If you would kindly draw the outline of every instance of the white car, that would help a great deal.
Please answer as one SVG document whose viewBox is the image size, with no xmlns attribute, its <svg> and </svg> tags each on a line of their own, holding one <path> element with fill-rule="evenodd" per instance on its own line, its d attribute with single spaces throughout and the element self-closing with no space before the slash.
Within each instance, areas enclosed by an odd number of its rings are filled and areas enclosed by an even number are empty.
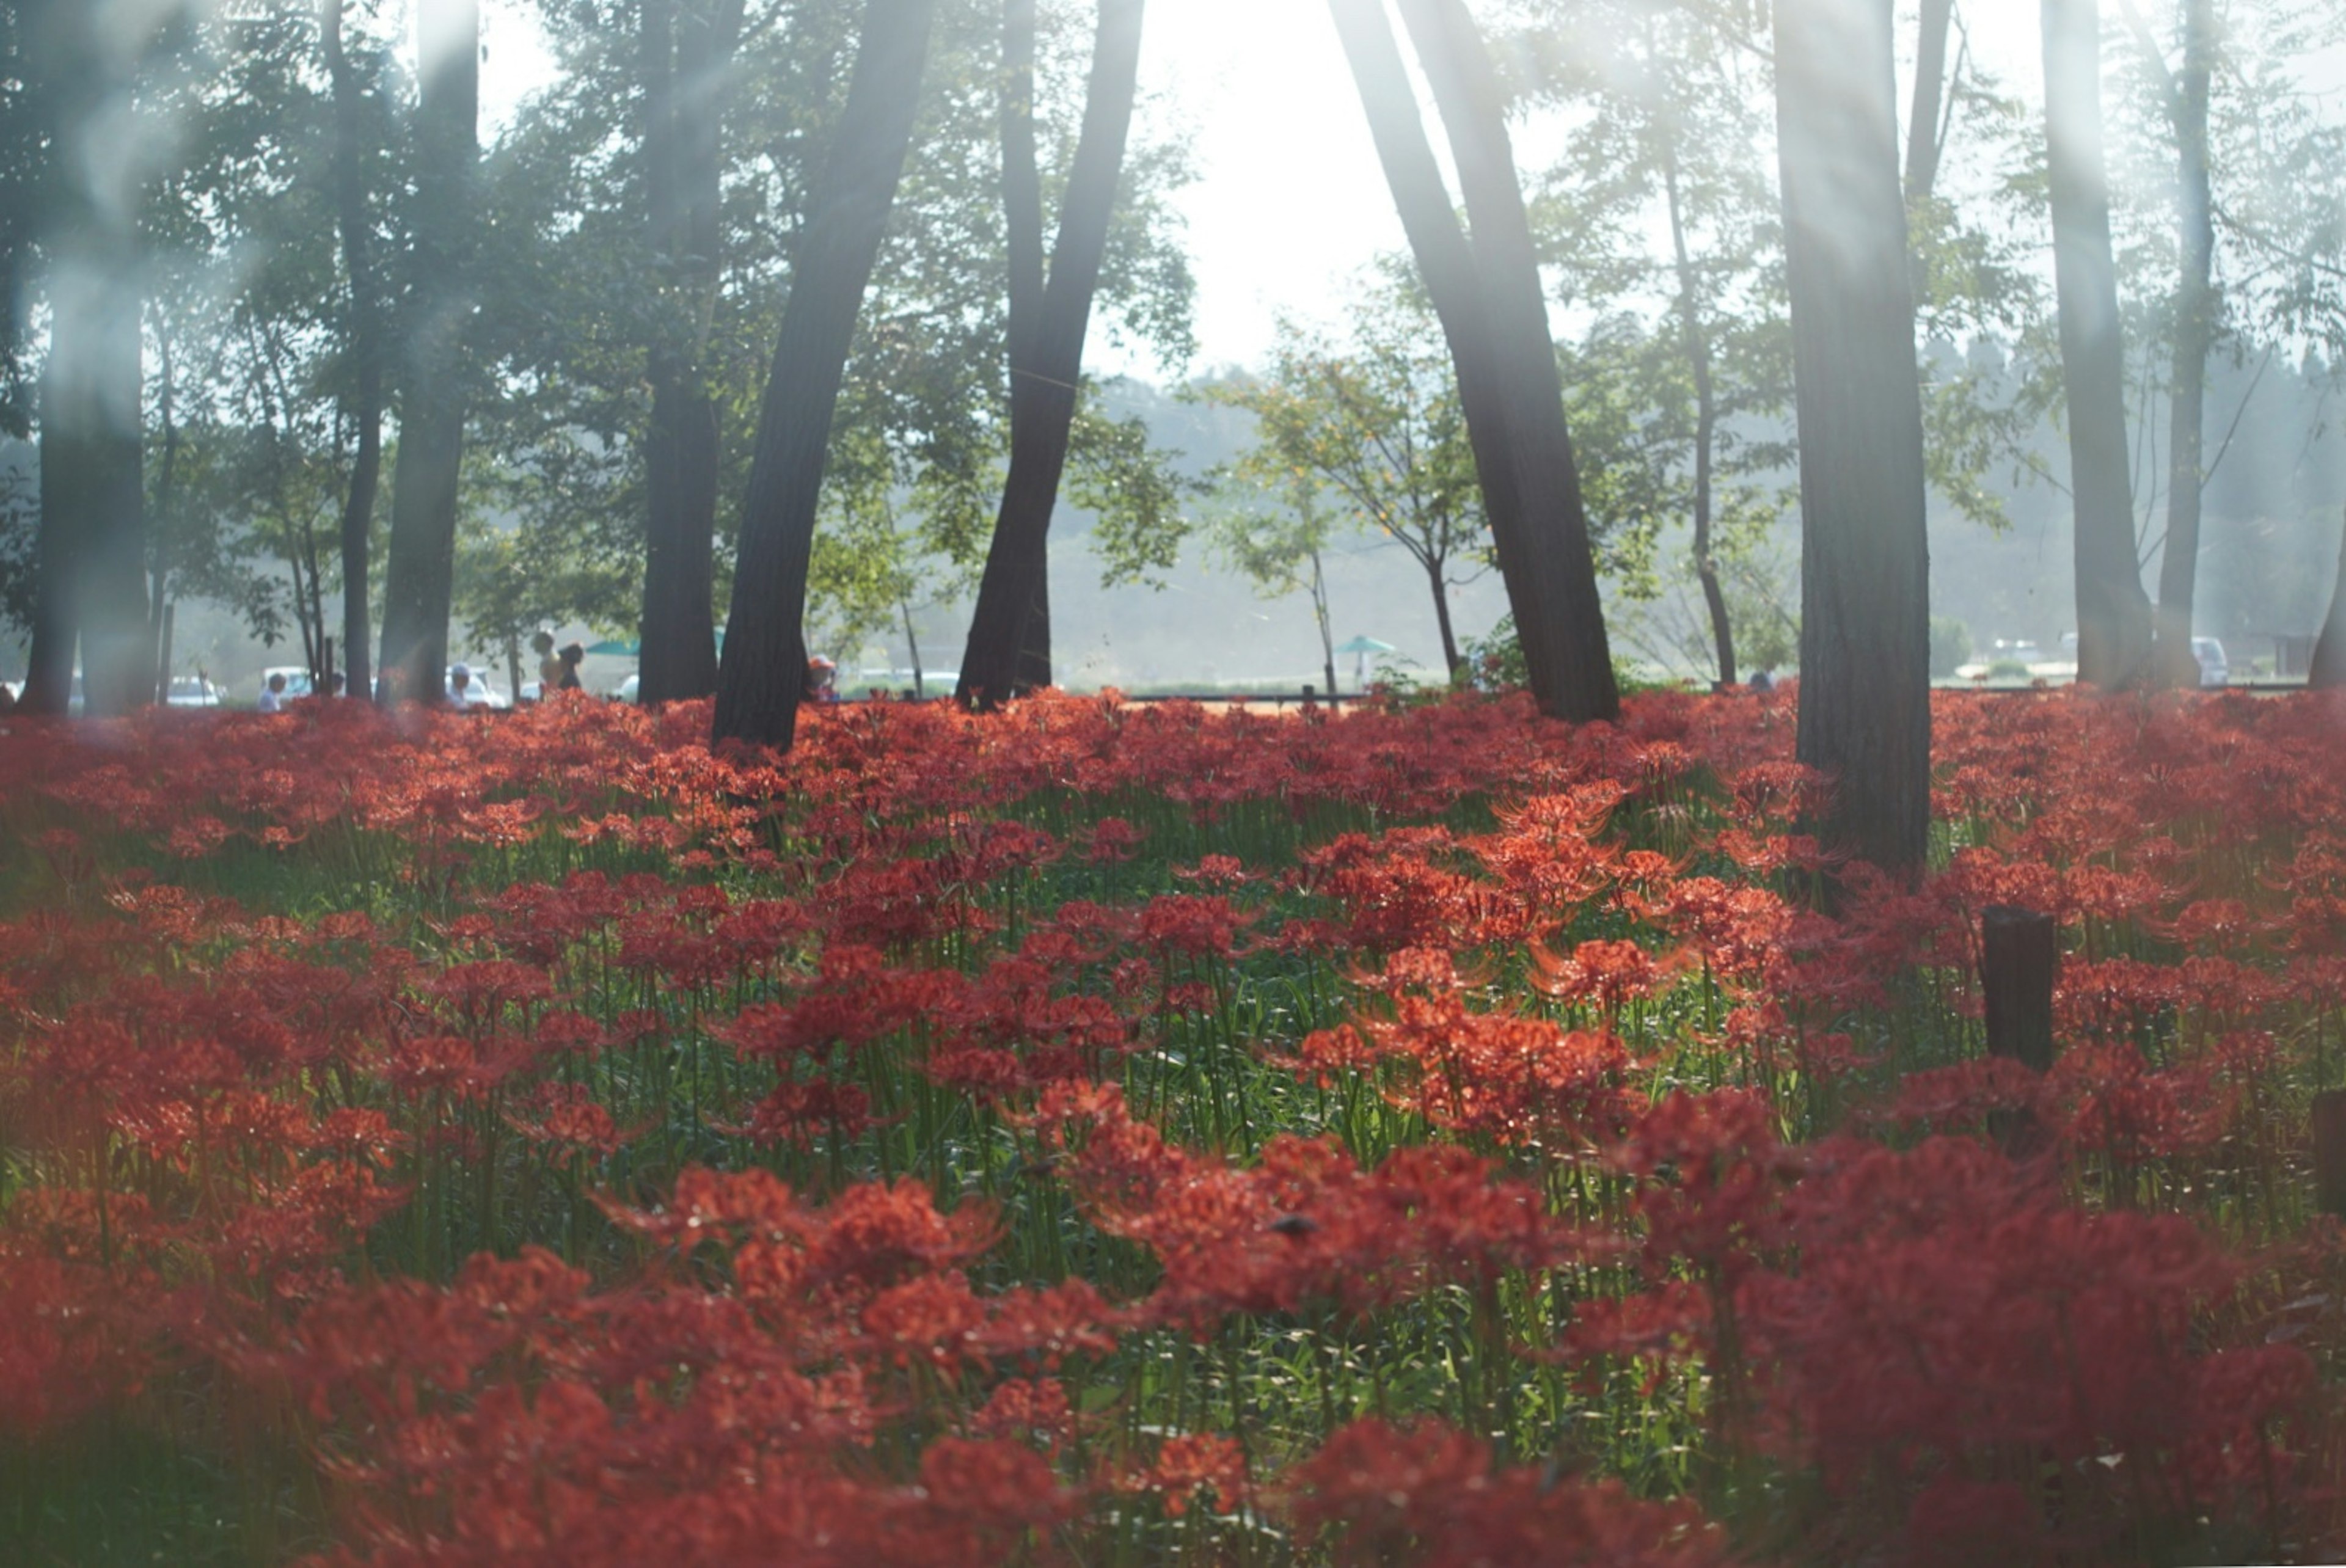
<svg viewBox="0 0 2346 1568">
<path fill-rule="evenodd" d="M 208 678 L 198 676 L 171 677 L 167 690 L 167 705 L 175 708 L 215 708 L 219 706 L 220 697 L 218 687 Z"/>
<path fill-rule="evenodd" d="M 280 697 L 287 700 L 313 694 L 311 673 L 306 667 L 269 667 L 260 672 L 256 693 L 268 691 L 272 677 L 282 676 L 286 681 Z"/>
</svg>

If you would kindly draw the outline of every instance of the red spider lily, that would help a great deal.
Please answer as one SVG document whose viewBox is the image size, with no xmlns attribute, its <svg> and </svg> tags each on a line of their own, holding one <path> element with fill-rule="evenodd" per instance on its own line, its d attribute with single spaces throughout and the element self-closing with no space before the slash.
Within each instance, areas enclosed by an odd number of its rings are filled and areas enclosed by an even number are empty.
<svg viewBox="0 0 2346 1568">
<path fill-rule="evenodd" d="M 1618 1481 L 1587 1482 L 1529 1466 L 1494 1471 L 1486 1443 L 1433 1422 L 1401 1429 L 1372 1418 L 1348 1424 L 1284 1479 L 1296 1527 L 1308 1539 L 1336 1532 L 1335 1560 L 1341 1563 L 1416 1563 L 1433 1568 L 1475 1568 L 1486 1564 L 1617 1564 L 1623 1568 L 1692 1568 L 1731 1561 L 1725 1541 L 1692 1507 L 1635 1501 Z"/>
<path fill-rule="evenodd" d="M 1178 1518 L 1185 1513 L 1192 1498 L 1209 1490 L 1218 1512 L 1232 1513 L 1248 1502 L 1253 1493 L 1245 1451 L 1234 1439 L 1212 1434 L 1182 1434 L 1167 1439 L 1160 1446 L 1156 1458 L 1136 1484 L 1162 1495 L 1167 1514 Z"/>
</svg>

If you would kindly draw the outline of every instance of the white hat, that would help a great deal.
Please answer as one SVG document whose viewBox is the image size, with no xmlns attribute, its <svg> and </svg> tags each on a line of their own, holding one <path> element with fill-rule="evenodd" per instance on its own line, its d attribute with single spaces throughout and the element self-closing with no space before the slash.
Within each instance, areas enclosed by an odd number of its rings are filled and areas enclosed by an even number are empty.
<svg viewBox="0 0 2346 1568">
<path fill-rule="evenodd" d="M 466 663 L 459 662 L 452 666 L 451 674 L 453 678 L 463 680 L 469 680 L 473 673 Z"/>
</svg>

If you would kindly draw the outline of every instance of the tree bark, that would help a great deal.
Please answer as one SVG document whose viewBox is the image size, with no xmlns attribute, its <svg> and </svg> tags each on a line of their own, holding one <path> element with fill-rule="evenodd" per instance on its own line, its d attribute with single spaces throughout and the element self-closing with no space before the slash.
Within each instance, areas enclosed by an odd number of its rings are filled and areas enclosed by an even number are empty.
<svg viewBox="0 0 2346 1568">
<path fill-rule="evenodd" d="M 973 616 L 955 697 L 966 707 L 995 708 L 1020 685 L 1022 655 L 1040 614 L 1047 616 L 1047 533 L 1064 469 L 1077 399 L 1083 348 L 1115 206 L 1136 94 L 1146 0 L 1101 0 L 1083 125 L 1062 206 L 1059 228 L 1027 351 L 1025 374 L 1014 363 L 1012 453 L 1005 490 Z M 1017 408 L 1022 386 L 1026 402 L 1023 430 Z"/>
<path fill-rule="evenodd" d="M 1545 608 L 1555 715 L 1577 723 L 1618 717 L 1619 705 L 1583 499 L 1563 406 L 1560 377 L 1548 323 L 1546 300 L 1505 123 L 1504 94 L 1484 41 L 1463 0 L 1401 0 L 1400 8 L 1433 93 L 1456 166 L 1471 229 L 1470 245 L 1486 310 L 1495 373 L 1508 409 L 1508 430 L 1533 583 Z"/>
<path fill-rule="evenodd" d="M 1802 517 L 1802 607 L 1797 757 L 1838 784 L 1818 831 L 1824 845 L 1912 879 L 1925 860 L 1930 816 L 1928 577 L 1921 408 L 1897 145 L 1890 0 L 1777 0 L 1774 25 L 1780 174 L 1792 334 Z"/>
<path fill-rule="evenodd" d="M 1943 147 L 1942 139 L 1942 106 L 1947 91 L 1947 46 L 1953 10 L 1953 0 L 1922 0 L 1918 25 L 1915 75 L 1907 136 L 1903 193 L 1910 211 L 1933 199 Z"/>
<path fill-rule="evenodd" d="M 1714 463 L 1718 420 L 1717 400 L 1709 342 L 1703 325 L 1699 291 L 1686 235 L 1677 160 L 1669 129 L 1665 127 L 1663 170 L 1682 327 L 1696 399 L 1695 464 L 1692 516 L 1694 562 L 1712 627 L 1719 685 L 1733 686 L 1738 677 L 1731 623 L 1712 549 Z"/>
<path fill-rule="evenodd" d="M 364 125 L 361 87 L 343 44 L 343 0 L 321 0 L 321 36 L 332 97 L 334 122 L 333 176 L 338 224 L 349 288 L 349 343 L 356 372 L 351 412 L 356 433 L 356 450 L 340 525 L 345 690 L 352 697 L 365 697 L 372 687 L 370 606 L 371 543 L 374 507 L 380 485 L 386 346 L 382 301 L 374 267 L 364 164 Z"/>
<path fill-rule="evenodd" d="M 857 316 L 881 244 L 910 142 L 936 0 L 868 0 L 847 101 L 801 239 L 790 290 L 765 392 L 741 524 L 727 639 L 719 666 L 713 738 L 789 748 L 806 675 L 802 622 L 810 556 L 832 421 Z"/>
<path fill-rule="evenodd" d="M 1381 162 L 1421 279 L 1436 311 L 1452 359 L 1487 520 L 1535 700 L 1543 714 L 1561 714 L 1566 684 L 1550 625 L 1550 606 L 1539 585 L 1535 547 L 1528 534 L 1516 466 L 1507 399 L 1495 367 L 1491 325 L 1477 266 L 1429 142 L 1407 70 L 1381 0 L 1329 0 Z"/>
<path fill-rule="evenodd" d="M 713 629 L 714 544 L 720 439 L 717 404 L 703 379 L 704 324 L 690 343 L 656 342 L 648 354 L 654 401 L 647 437 L 647 554 L 641 626 L 640 699 L 650 704 L 708 696 L 716 689 L 717 660 Z M 699 0 L 678 10 L 674 0 L 642 0 L 645 115 L 644 148 L 652 248 L 662 266 L 692 303 L 695 321 L 707 322 L 719 282 L 722 75 L 729 62 L 741 21 L 742 0 Z"/>
<path fill-rule="evenodd" d="M 478 0 L 420 0 L 417 15 L 421 69 L 417 111 L 416 214 L 411 315 L 404 328 L 405 346 L 380 663 L 384 700 L 442 701 L 453 591 L 454 538 L 464 422 L 464 339 L 472 304 L 469 279 L 477 135 L 479 45 Z"/>
<path fill-rule="evenodd" d="M 1046 295 L 1043 200 L 1034 112 L 1036 20 L 1035 0 L 1005 0 L 1004 16 L 1004 80 L 1002 95 L 1003 181 L 1008 271 L 1006 337 L 1013 450 L 1017 448 L 1020 433 L 1034 424 L 1039 403 L 1031 394 L 1038 384 L 1033 355 L 1036 329 Z M 1021 642 L 1015 688 L 1038 689 L 1052 684 L 1047 537 L 1043 565 L 1034 579 L 1032 609 Z"/>
<path fill-rule="evenodd" d="M 2184 56 L 2172 101 L 2178 159 L 2178 219 L 2180 267 L 2171 361 L 2168 502 L 2156 626 L 2155 676 L 2163 684 L 2197 687 L 2200 672 L 2191 647 L 2204 486 L 2203 433 L 2206 369 L 2216 323 L 2217 302 L 2212 284 L 2213 232 L 2208 151 L 2208 116 L 2215 27 L 2212 0 L 2186 0 Z"/>
<path fill-rule="evenodd" d="M 2079 680 L 2108 689 L 2140 679 L 2152 637 L 2150 606 L 2142 587 L 2135 544 L 2124 407 L 2124 352 L 2111 242 L 2099 101 L 2099 37 L 2096 0 L 2041 0 L 2047 124 L 2047 150 L 2060 336 L 2071 457 Z"/>
<path fill-rule="evenodd" d="M 2308 669 L 2307 683 L 2310 688 L 2322 689 L 2346 687 L 2346 537 L 2342 537 L 2332 598 L 2323 625 L 2315 644 Z"/>
<path fill-rule="evenodd" d="M 85 710 L 93 715 L 118 714 L 152 700 L 155 655 L 149 622 L 142 473 L 141 258 L 135 176 L 94 144 L 128 101 L 142 39 L 78 4 L 47 4 L 29 12 L 57 179 L 47 240 L 51 339 L 42 385 L 37 563 L 40 575 L 26 702 L 31 711 L 61 714 L 68 710 L 76 651 L 84 677 Z"/>
</svg>

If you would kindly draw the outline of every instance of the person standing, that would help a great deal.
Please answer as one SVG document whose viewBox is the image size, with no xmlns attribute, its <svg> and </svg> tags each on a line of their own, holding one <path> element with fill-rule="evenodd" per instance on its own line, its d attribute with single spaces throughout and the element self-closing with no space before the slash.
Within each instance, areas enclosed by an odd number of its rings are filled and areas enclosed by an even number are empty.
<svg viewBox="0 0 2346 1568">
<path fill-rule="evenodd" d="M 450 667 L 447 697 L 451 706 L 461 710 L 474 706 L 477 696 L 472 689 L 472 673 L 468 665 L 460 661 Z"/>
<path fill-rule="evenodd" d="M 585 652 L 583 646 L 575 641 L 563 647 L 554 663 L 556 675 L 546 689 L 572 691 L 584 689 L 579 671 Z"/>
<path fill-rule="evenodd" d="M 287 679 L 283 673 L 270 673 L 259 700 L 259 711 L 264 714 L 275 714 L 284 711 Z"/>
</svg>

